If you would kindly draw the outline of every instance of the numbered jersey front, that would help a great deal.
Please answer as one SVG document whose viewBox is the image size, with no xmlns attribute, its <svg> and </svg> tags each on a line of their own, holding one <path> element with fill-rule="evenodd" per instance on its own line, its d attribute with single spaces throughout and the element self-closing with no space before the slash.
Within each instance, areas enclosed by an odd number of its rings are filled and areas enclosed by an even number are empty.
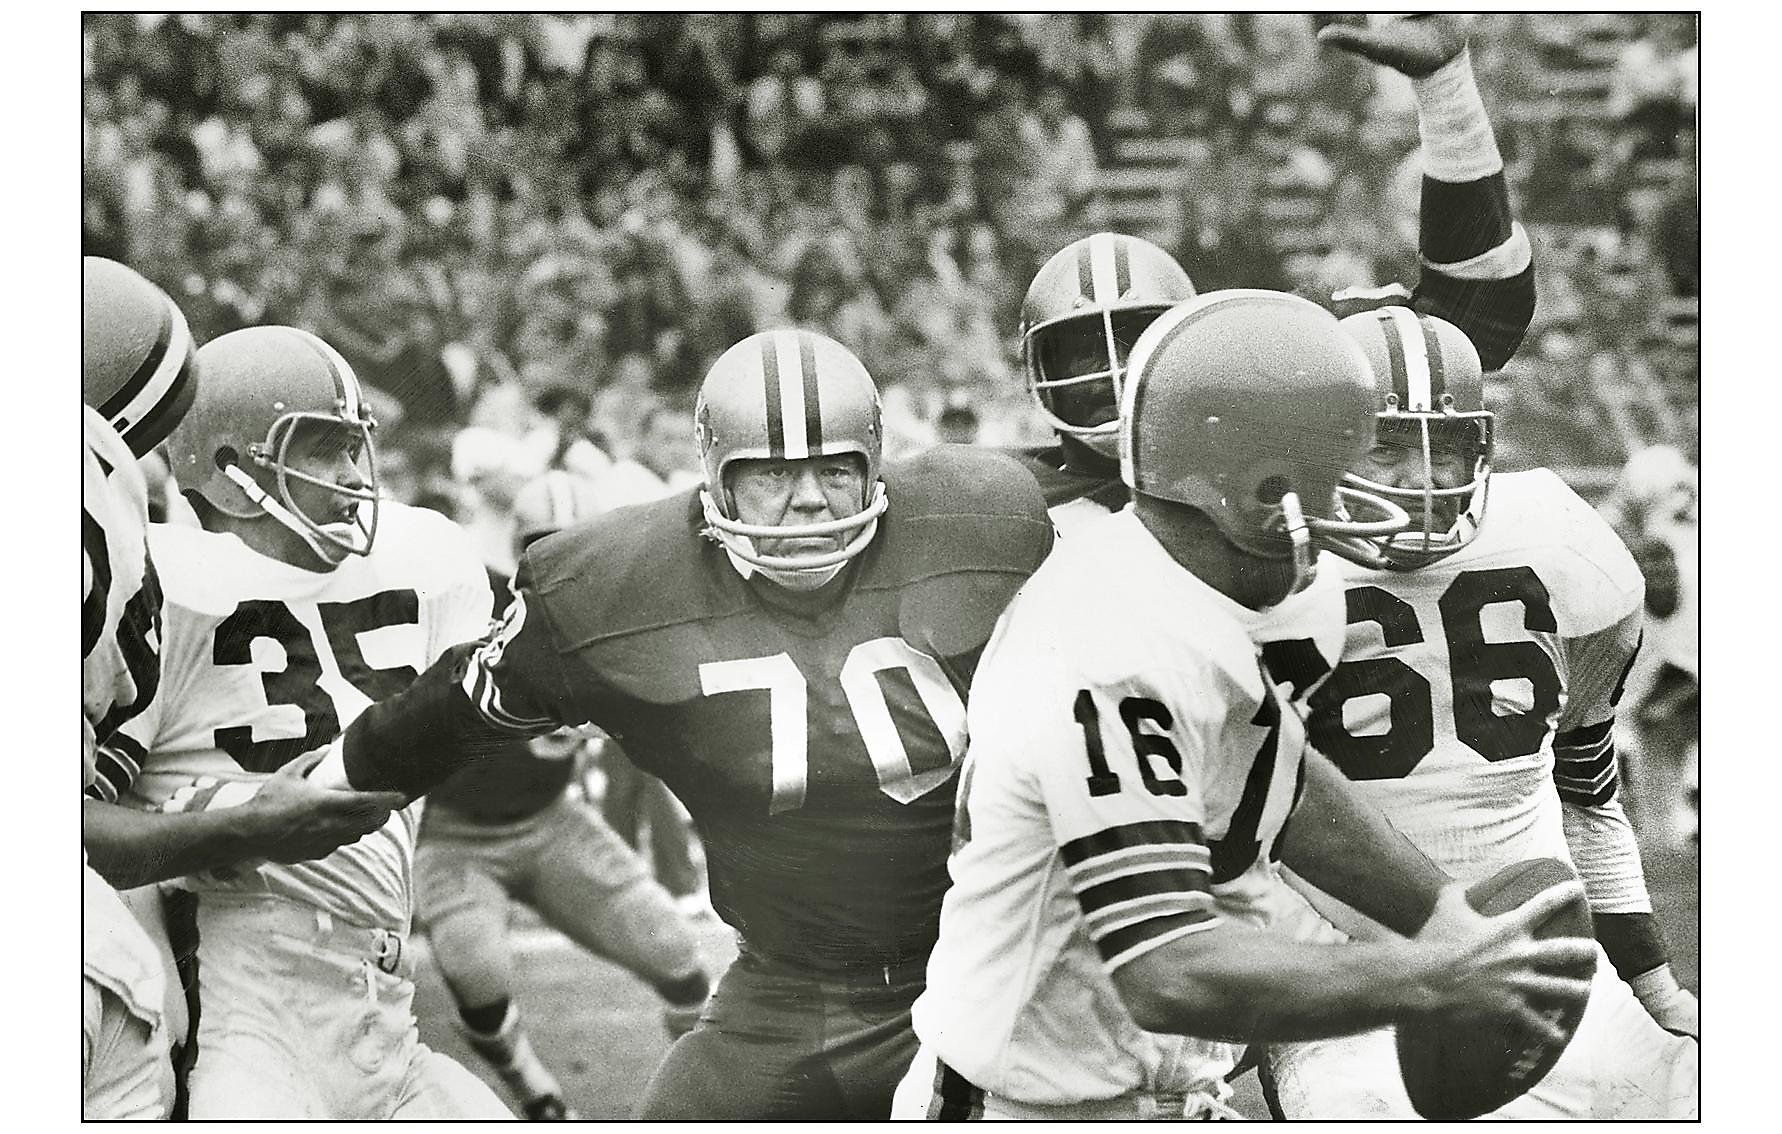
<svg viewBox="0 0 1782 1134">
<path fill-rule="evenodd" d="M 151 548 L 167 588 L 163 686 L 154 706 L 121 729 L 112 747 L 117 757 L 141 768 L 125 802 L 161 811 L 232 805 L 248 797 L 259 781 L 298 755 L 327 743 L 368 705 L 400 691 L 445 648 L 487 632 L 491 599 L 482 566 L 463 531 L 438 514 L 385 502 L 376 546 L 369 556 L 350 558 L 333 571 L 311 572 L 262 556 L 231 535 L 161 524 L 151 527 Z M 318 861 L 290 866 L 266 865 L 187 881 L 196 886 L 275 892 L 316 904 L 360 924 L 406 924 L 414 815 L 403 811 L 381 831 Z"/>
<path fill-rule="evenodd" d="M 964 692 L 973 662 L 1006 600 L 1043 557 L 1051 536 L 1037 488 L 1018 466 L 994 453 L 937 451 L 884 470 L 890 507 L 874 540 L 839 584 L 845 592 L 820 606 L 741 574 L 718 546 L 700 535 L 699 504 L 690 494 L 623 510 L 540 542 L 522 567 L 521 632 L 511 630 L 490 682 L 500 700 L 518 688 L 562 723 L 592 722 L 614 736 L 630 759 L 662 778 L 685 803 L 705 843 L 713 904 L 753 947 L 819 968 L 907 963 L 926 956 L 936 931 L 953 813 L 954 769 L 965 748 Z"/>
<path fill-rule="evenodd" d="M 1311 699 L 1310 738 L 1431 857 L 1460 878 L 1481 877 L 1510 862 L 1536 856 L 1567 857 L 1553 775 L 1555 735 L 1606 734 L 1620 682 L 1638 638 L 1642 585 L 1637 568 L 1619 539 L 1593 509 L 1546 469 L 1492 476 L 1486 522 L 1476 540 L 1452 556 L 1414 572 L 1369 572 L 1326 558 L 1332 569 L 1346 570 L 1348 634 L 1341 667 Z M 1613 769 L 1586 772 L 1594 781 Z M 1591 785 L 1581 785 L 1580 798 L 1591 797 Z"/>
<path fill-rule="evenodd" d="M 1184 1090 L 1230 1071 L 1236 1053 L 1229 1044 L 1146 1034 L 1132 1019 L 1109 977 L 1113 971 L 1152 950 L 1230 919 L 1266 925 L 1269 894 L 1278 883 L 1270 858 L 1297 797 L 1306 736 L 1294 700 L 1336 664 L 1342 638 L 1340 581 L 1327 577 L 1274 610 L 1256 612 L 1233 602 L 1176 564 L 1128 509 L 1066 538 L 1010 607 L 980 663 L 968 710 L 971 748 L 964 768 L 952 874 L 927 992 L 914 1008 L 917 1033 L 944 1061 L 985 1091 L 1029 1103 L 1062 1104 L 1142 1090 Z M 1292 676 L 1264 667 L 1269 643 L 1281 639 L 1306 642 L 1316 654 L 1292 650 Z"/>
</svg>

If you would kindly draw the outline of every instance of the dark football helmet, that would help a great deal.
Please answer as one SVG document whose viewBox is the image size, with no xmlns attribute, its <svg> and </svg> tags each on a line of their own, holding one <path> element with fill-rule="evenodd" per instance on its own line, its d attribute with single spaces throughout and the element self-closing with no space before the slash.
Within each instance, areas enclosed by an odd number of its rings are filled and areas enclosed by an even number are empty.
<svg viewBox="0 0 1782 1134">
<path fill-rule="evenodd" d="M 1166 252 L 1145 240 L 1116 233 L 1098 233 L 1072 243 L 1051 257 L 1033 278 L 1023 302 L 1021 324 L 1023 363 L 1029 390 L 1041 412 L 1056 431 L 1079 440 L 1110 459 L 1118 456 L 1118 410 L 1131 350 L 1142 331 L 1166 309 L 1197 294 L 1187 274 Z"/>
<path fill-rule="evenodd" d="M 1294 558 L 1299 586 L 1310 580 L 1318 547 L 1371 567 L 1383 565 L 1376 541 L 1403 529 L 1409 521 L 1405 511 L 1382 497 L 1342 485 L 1343 477 L 1371 442 L 1372 377 L 1361 351 L 1342 331 L 1335 317 L 1310 301 L 1284 293 L 1251 288 L 1211 292 L 1167 311 L 1147 329 L 1134 349 L 1120 417 L 1122 477 L 1133 492 L 1194 507 L 1207 515 L 1234 546 L 1262 558 Z M 1353 519 L 1364 510 L 1375 518 Z"/>
</svg>

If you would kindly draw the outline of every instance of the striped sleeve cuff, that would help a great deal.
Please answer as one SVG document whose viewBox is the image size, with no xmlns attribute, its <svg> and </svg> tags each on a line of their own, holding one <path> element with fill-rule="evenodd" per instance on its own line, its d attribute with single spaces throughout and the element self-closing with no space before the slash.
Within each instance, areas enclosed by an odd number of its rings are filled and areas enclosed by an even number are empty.
<svg viewBox="0 0 1782 1134">
<path fill-rule="evenodd" d="M 1110 972 L 1142 954 L 1180 936 L 1210 928 L 1219 923 L 1211 890 L 1211 860 L 1197 824 L 1179 821 L 1152 820 L 1109 828 L 1064 844 L 1060 851 L 1089 933 Z"/>
<path fill-rule="evenodd" d="M 1554 745 L 1555 760 L 1553 776 L 1562 802 L 1576 806 L 1602 806 L 1614 799 L 1617 792 L 1617 757 L 1613 742 L 1613 722 L 1610 720 L 1566 731 L 1557 736 Z"/>
<path fill-rule="evenodd" d="M 95 780 L 86 790 L 87 797 L 109 803 L 116 803 L 140 774 L 146 753 L 142 746 L 126 734 L 118 731 L 106 744 L 95 751 Z"/>
<path fill-rule="evenodd" d="M 519 732 L 536 733 L 550 732 L 559 727 L 557 722 L 549 717 L 528 717 L 509 710 L 504 704 L 500 689 L 494 678 L 493 667 L 500 660 L 500 651 L 487 644 L 476 652 L 469 662 L 461 682 L 462 689 L 483 719 L 495 727 Z"/>
</svg>

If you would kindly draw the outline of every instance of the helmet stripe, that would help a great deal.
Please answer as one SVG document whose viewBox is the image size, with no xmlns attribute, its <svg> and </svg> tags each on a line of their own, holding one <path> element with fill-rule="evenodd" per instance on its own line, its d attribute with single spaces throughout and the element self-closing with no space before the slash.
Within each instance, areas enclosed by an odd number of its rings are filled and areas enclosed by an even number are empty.
<svg viewBox="0 0 1782 1134">
<path fill-rule="evenodd" d="M 776 345 L 779 335 L 768 335 L 761 340 L 763 383 L 766 397 L 765 418 L 767 430 L 769 455 L 782 458 L 786 453 L 786 443 L 782 418 L 780 370 Z"/>
<path fill-rule="evenodd" d="M 1446 393 L 1445 384 L 1445 356 L 1433 322 L 1428 318 L 1419 317 L 1418 322 L 1423 336 L 1425 355 L 1429 367 L 1432 409 Z"/>
<path fill-rule="evenodd" d="M 1093 237 L 1079 242 L 1077 246 L 1077 255 L 1076 262 L 1079 294 L 1084 299 L 1093 302 L 1095 297 L 1094 276 L 1092 265 Z"/>
<path fill-rule="evenodd" d="M 822 453 L 824 443 L 819 381 L 814 353 L 815 341 L 810 334 L 801 332 L 797 335 L 799 348 L 799 367 L 802 381 L 805 433 L 808 450 L 813 453 Z"/>
<path fill-rule="evenodd" d="M 1423 327 L 1415 312 L 1401 305 L 1385 309 L 1389 325 L 1381 327 L 1386 333 L 1389 351 L 1394 350 L 1394 370 L 1402 369 L 1404 375 L 1400 409 L 1408 411 L 1427 411 L 1432 408 L 1430 347 L 1426 341 Z M 1399 382 L 1395 376 L 1395 390 L 1399 390 Z"/>
<path fill-rule="evenodd" d="M 1092 280 L 1092 300 L 1097 306 L 1105 307 L 1117 302 L 1120 296 L 1119 275 L 1116 264 L 1116 250 L 1118 243 L 1110 234 L 1097 234 L 1089 239 Z"/>
<path fill-rule="evenodd" d="M 298 335 L 321 355 L 327 365 L 337 393 L 344 406 L 344 413 L 351 419 L 358 420 L 363 414 L 357 378 L 349 363 L 329 344 L 318 336 L 298 329 Z"/>
<path fill-rule="evenodd" d="M 144 360 L 121 388 L 96 409 L 128 442 L 133 452 L 143 453 L 166 437 L 190 405 L 196 390 L 192 360 L 195 346 L 183 314 L 170 303 L 165 306 L 156 338 Z"/>
<path fill-rule="evenodd" d="M 783 332 L 774 335 L 777 358 L 777 374 L 779 381 L 785 456 L 789 459 L 801 459 L 811 455 L 810 440 L 806 426 L 805 382 L 803 378 L 800 346 L 801 332 Z"/>
<path fill-rule="evenodd" d="M 1113 239 L 1115 274 L 1115 299 L 1125 295 L 1132 285 L 1130 258 L 1130 241 L 1122 236 Z"/>
<path fill-rule="evenodd" d="M 169 349 L 173 335 L 173 319 L 170 311 L 163 308 L 155 339 L 146 356 L 128 380 L 109 398 L 96 408 L 102 416 L 114 422 L 118 415 L 156 376 L 162 366 L 170 357 Z"/>
</svg>

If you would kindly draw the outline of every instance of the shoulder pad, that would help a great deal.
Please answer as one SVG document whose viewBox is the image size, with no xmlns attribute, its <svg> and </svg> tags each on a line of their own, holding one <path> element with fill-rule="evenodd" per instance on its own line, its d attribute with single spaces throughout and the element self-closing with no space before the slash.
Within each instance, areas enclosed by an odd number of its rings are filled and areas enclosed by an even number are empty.
<svg viewBox="0 0 1782 1134">
<path fill-rule="evenodd" d="M 1623 618 L 1643 601 L 1644 581 L 1637 564 L 1621 539 L 1600 513 L 1550 469 L 1538 468 L 1522 472 L 1494 475 L 1485 523 L 1508 522 L 1533 555 L 1554 566 L 1555 583 L 1564 589 L 1552 596 L 1562 635 L 1571 636 L 1593 633 Z"/>
<path fill-rule="evenodd" d="M 1130 500 L 1130 492 L 1123 482 L 1071 468 L 1062 447 L 1055 445 L 1041 448 L 1005 450 L 1033 475 L 1039 486 L 1047 507 L 1052 508 L 1088 497 L 1112 512 L 1124 506 Z"/>
<path fill-rule="evenodd" d="M 887 464 L 883 475 L 890 507 L 881 526 L 880 542 L 858 586 L 874 589 L 900 589 L 900 633 L 912 643 L 945 656 L 958 656 L 982 645 L 1005 605 L 1050 550 L 1053 530 L 1046 512 L 1046 502 L 1031 472 L 1005 453 L 963 446 L 941 446 L 912 458 Z"/>
<path fill-rule="evenodd" d="M 378 545 L 372 554 L 398 547 L 415 570 L 466 580 L 486 575 L 486 570 L 480 551 L 469 533 L 458 522 L 438 511 L 385 500 L 380 506 Z"/>
<path fill-rule="evenodd" d="M 615 509 L 535 541 L 524 553 L 516 577 L 516 589 L 526 590 L 530 606 L 540 610 L 553 628 L 558 649 L 565 652 L 599 640 L 682 623 L 723 612 L 723 594 L 711 586 L 700 566 L 706 546 L 700 532 L 703 522 L 696 489 L 649 502 Z"/>
</svg>

